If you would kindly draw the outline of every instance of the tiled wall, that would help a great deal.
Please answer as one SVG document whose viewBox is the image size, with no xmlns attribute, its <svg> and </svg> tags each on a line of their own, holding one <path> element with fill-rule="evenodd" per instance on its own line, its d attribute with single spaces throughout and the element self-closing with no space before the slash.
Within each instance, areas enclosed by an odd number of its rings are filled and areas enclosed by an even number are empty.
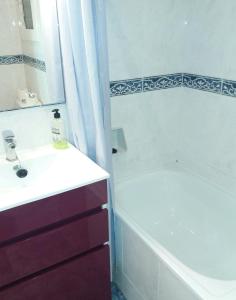
<svg viewBox="0 0 236 300">
<path fill-rule="evenodd" d="M 235 16 L 236 4 L 235 0 L 227 0 L 227 5 L 223 5 L 222 0 L 206 0 L 202 1 L 190 0 L 184 0 L 180 2 L 177 0 L 149 0 L 145 1 L 127 0 L 107 0 L 107 15 L 110 64 L 110 75 L 112 81 L 133 78 L 147 77 L 151 75 L 170 74 L 182 72 L 232 80 L 236 80 L 235 76 L 236 72 L 236 63 L 235 59 L 236 45 L 234 28 L 236 28 L 236 20 Z"/>
<path fill-rule="evenodd" d="M 6 83 L 4 90 L 2 88 L 0 95 L 0 105 L 1 111 L 4 106 L 6 110 L 14 108 L 17 95 L 17 90 L 26 88 L 31 91 L 37 93 L 38 98 L 42 100 L 44 104 L 50 103 L 50 98 L 48 94 L 48 85 L 46 73 L 46 65 L 44 61 L 40 59 L 36 58 L 23 54 L 19 54 L 17 55 L 8 55 L 0 56 L 0 78 L 1 82 L 5 81 Z M 5 72 L 9 73 L 11 74 L 10 78 L 14 79 L 16 79 L 15 83 L 13 80 L 9 81 L 9 77 L 8 75 L 4 81 L 4 76 Z M 8 103 L 6 103 L 6 99 L 8 99 Z"/>
<path fill-rule="evenodd" d="M 133 176 L 159 166 L 166 161 L 174 161 L 179 158 L 203 166 L 201 170 L 211 168 L 214 173 L 224 174 L 227 178 L 236 179 L 236 99 L 236 62 L 235 58 L 236 48 L 235 30 L 236 26 L 236 1 L 228 0 L 226 5 L 220 0 L 206 0 L 202 1 L 190 0 L 183 1 L 173 0 L 150 0 L 146 1 L 124 0 L 107 0 L 109 56 L 110 61 L 112 121 L 113 128 L 124 128 L 128 149 L 127 151 L 114 156 L 114 163 L 115 175 L 118 180 L 128 176 Z"/>
<path fill-rule="evenodd" d="M 151 75 L 170 74 L 186 71 L 184 69 L 183 42 L 186 27 L 184 23 L 186 16 L 183 7 L 187 0 L 182 1 L 176 0 L 148 0 L 144 1 L 130 0 L 106 0 L 107 10 L 107 15 L 110 68 L 110 76 L 112 81 L 133 78 L 140 78 L 147 77 Z"/>
</svg>

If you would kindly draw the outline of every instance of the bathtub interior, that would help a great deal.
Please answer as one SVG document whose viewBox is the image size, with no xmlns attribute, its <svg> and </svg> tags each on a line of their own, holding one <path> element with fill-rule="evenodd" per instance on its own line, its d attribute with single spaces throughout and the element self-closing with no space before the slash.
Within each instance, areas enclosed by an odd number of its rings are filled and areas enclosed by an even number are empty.
<svg viewBox="0 0 236 300">
<path fill-rule="evenodd" d="M 156 240 L 186 266 L 198 273 L 204 276 L 221 280 L 236 280 L 236 242 L 235 227 L 236 223 L 235 214 L 235 199 L 227 193 L 199 177 L 191 174 L 187 174 L 185 170 L 180 168 L 179 170 L 160 170 L 154 173 L 147 174 L 134 179 L 127 180 L 117 186 L 116 191 L 116 202 L 115 207 L 118 207 L 127 213 L 131 219 Z"/>
</svg>

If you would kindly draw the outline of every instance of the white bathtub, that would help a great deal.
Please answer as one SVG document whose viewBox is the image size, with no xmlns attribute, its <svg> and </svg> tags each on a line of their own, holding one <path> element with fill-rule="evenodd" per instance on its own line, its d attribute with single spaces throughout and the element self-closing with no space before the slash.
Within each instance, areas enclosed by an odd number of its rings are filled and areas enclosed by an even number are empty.
<svg viewBox="0 0 236 300">
<path fill-rule="evenodd" d="M 129 300 L 190 300 L 194 299 L 225 300 L 236 300 L 236 200 L 224 191 L 198 177 L 184 172 L 163 170 L 121 183 L 116 187 L 115 214 L 117 259 L 116 280 Z"/>
</svg>

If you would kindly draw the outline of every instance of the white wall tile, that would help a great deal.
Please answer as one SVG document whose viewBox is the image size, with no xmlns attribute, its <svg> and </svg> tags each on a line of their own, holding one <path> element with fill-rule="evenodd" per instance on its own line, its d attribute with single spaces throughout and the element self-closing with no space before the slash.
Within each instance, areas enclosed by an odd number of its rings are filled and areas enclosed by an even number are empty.
<svg viewBox="0 0 236 300">
<path fill-rule="evenodd" d="M 5 110 L 15 108 L 16 106 L 17 93 L 18 89 L 24 89 L 26 88 L 26 84 L 23 64 L 15 64 L 11 65 L 1 65 L 0 68 L 0 81 L 1 85 L 0 96 L 0 110 Z"/>
<path fill-rule="evenodd" d="M 182 71 L 232 79 L 236 79 L 236 62 L 234 58 L 236 51 L 236 42 L 234 35 L 236 3 L 232 0 L 228 1 L 226 6 L 221 0 L 207 0 L 201 1 L 185 0 L 180 3 L 176 0 L 169 1 L 155 1 L 151 0 L 139 2 L 133 0 L 123 1 L 108 0 L 107 4 L 108 16 L 108 34 L 110 58 L 110 70 L 112 79 L 121 79 Z M 112 98 L 112 127 L 123 127 L 127 139 L 128 151 L 117 155 L 113 158 L 116 178 L 133 175 L 153 167 L 159 166 L 164 160 L 175 159 L 178 151 L 187 157 L 203 164 L 207 164 L 231 176 L 236 177 L 235 138 L 235 99 L 205 92 L 187 89 L 174 89 L 166 91 L 158 91 Z M 174 32 L 175 37 L 171 36 Z"/>
<path fill-rule="evenodd" d="M 6 55 L 21 54 L 22 52 L 22 48 L 19 29 L 19 19 L 17 13 L 17 2 L 14 0 L 1 0 L 0 3 L 0 55 Z"/>
<path fill-rule="evenodd" d="M 201 1 L 189 0 L 185 0 L 180 2 L 182 7 L 185 11 L 187 24 L 185 27 L 184 56 L 184 63 L 183 68 L 184 72 L 193 73 L 230 79 L 236 80 L 236 59 L 235 61 L 236 44 L 234 28 L 236 27 L 236 2 L 233 0 L 227 0 L 227 4 L 219 0 L 205 0 Z"/>
<path fill-rule="evenodd" d="M 28 90 L 37 94 L 38 98 L 39 99 L 40 99 L 43 104 L 47 104 L 51 103 L 56 99 L 50 99 L 49 97 L 49 93 L 47 76 L 46 72 L 44 72 L 33 67 L 24 64 L 26 82 Z"/>
<path fill-rule="evenodd" d="M 180 2 L 177 0 L 149 0 L 145 1 L 127 0 L 109 0 L 107 3 L 107 12 L 108 34 L 111 79 L 116 80 L 161 74 L 181 72 L 186 72 L 218 77 L 235 80 L 236 68 L 235 54 L 236 50 L 236 42 L 233 29 L 236 25 L 235 10 L 236 12 L 236 4 L 234 0 L 228 0 L 227 5 L 220 0 L 206 0 L 202 1 L 190 0 L 184 0 Z"/>
<path fill-rule="evenodd" d="M 162 166 L 162 164 L 174 159 L 177 148 L 178 129 L 169 122 L 170 119 L 175 117 L 176 113 L 171 107 L 173 103 L 177 101 L 182 94 L 182 88 L 173 89 L 116 97 L 112 98 L 111 109 L 112 107 L 112 127 L 115 128 L 123 127 L 127 145 L 127 151 L 113 155 L 113 159 L 115 176 L 118 181 L 125 177 L 129 177 Z M 173 134 L 175 135 L 173 139 Z"/>
<path fill-rule="evenodd" d="M 182 53 L 183 41 L 184 14 L 183 7 L 177 0 L 150 0 L 146 1 L 128 0 L 109 0 L 107 3 L 107 13 L 109 52 L 110 60 L 110 74 L 112 80 L 116 80 L 161 74 L 179 72 L 183 69 L 183 57 Z"/>
</svg>

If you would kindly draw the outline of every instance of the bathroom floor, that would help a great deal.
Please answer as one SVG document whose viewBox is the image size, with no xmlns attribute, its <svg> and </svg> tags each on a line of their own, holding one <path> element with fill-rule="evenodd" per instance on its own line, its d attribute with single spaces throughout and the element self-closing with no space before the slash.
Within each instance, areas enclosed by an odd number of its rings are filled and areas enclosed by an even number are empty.
<svg viewBox="0 0 236 300">
<path fill-rule="evenodd" d="M 114 283 L 112 283 L 112 300 L 126 300 L 125 296 L 123 294 L 116 284 Z"/>
</svg>

